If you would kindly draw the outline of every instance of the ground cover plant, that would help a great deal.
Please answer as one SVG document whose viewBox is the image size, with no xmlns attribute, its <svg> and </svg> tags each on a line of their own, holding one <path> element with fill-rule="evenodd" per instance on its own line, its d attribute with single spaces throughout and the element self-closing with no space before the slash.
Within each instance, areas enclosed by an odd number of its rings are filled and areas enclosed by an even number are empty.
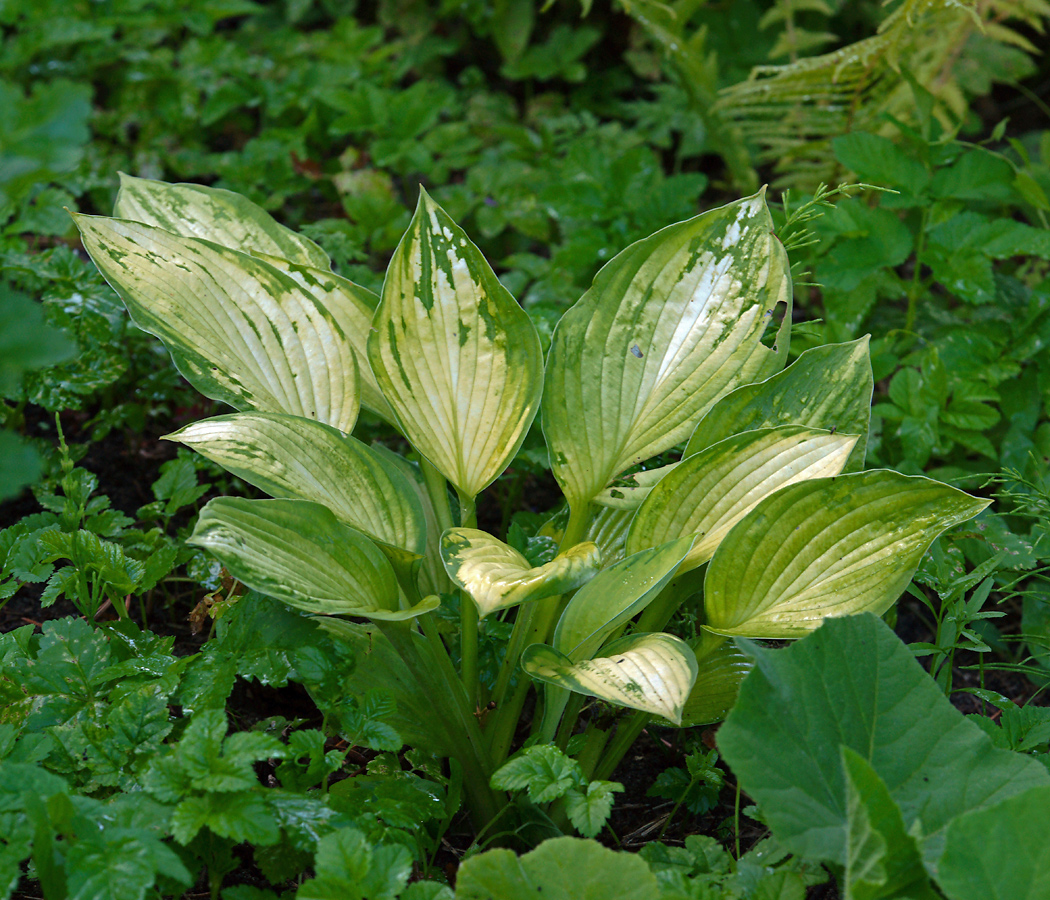
<svg viewBox="0 0 1050 900">
<path fill-rule="evenodd" d="M 1042 4 L 593 4 L 474 4 L 120 1 L 12 3 L 0 7 L 0 198 L 4 492 L 31 485 L 0 510 L 0 883 L 15 897 L 528 897 L 1041 897 L 1046 894 L 1047 606 L 1047 133 L 1038 106 Z M 834 616 L 821 626 L 826 601 L 881 616 Z M 850 178 L 891 191 L 822 188 Z M 659 390 L 687 370 L 683 396 Z M 930 519 L 913 514 L 923 484 Z"/>
</svg>

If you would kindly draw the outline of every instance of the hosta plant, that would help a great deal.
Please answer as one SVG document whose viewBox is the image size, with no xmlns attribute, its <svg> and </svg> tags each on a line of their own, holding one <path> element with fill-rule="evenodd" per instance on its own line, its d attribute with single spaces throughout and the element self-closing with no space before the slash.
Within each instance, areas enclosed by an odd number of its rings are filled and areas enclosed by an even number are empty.
<svg viewBox="0 0 1050 900">
<path fill-rule="evenodd" d="M 353 684 L 384 688 L 398 703 L 403 739 L 459 760 L 474 824 L 481 829 L 508 801 L 493 777 L 520 740 L 524 708 L 534 737 L 575 751 L 584 777 L 606 778 L 648 721 L 683 727 L 724 717 L 750 664 L 734 638 L 800 638 L 829 617 L 887 610 L 903 591 L 924 552 L 941 531 L 978 513 L 986 503 L 931 479 L 863 469 L 872 385 L 866 339 L 809 350 L 787 367 L 791 317 L 791 271 L 762 192 L 666 228 L 617 254 L 556 328 L 545 362 L 535 327 L 464 232 L 424 191 L 377 296 L 333 273 L 322 250 L 234 193 L 124 177 L 113 218 L 76 216 L 86 248 L 140 327 L 160 338 L 189 382 L 236 411 L 192 424 L 171 435 L 274 499 L 216 498 L 203 509 L 192 538 L 246 585 L 317 617 L 319 624 L 352 645 L 360 660 Z M 565 502 L 526 547 L 477 528 L 476 499 L 514 460 L 537 416 Z M 502 664 L 488 681 L 479 677 L 479 630 L 495 620 L 506 623 Z M 352 437 L 360 407 L 387 423 L 407 457 Z M 663 630 L 686 601 L 700 628 L 687 640 Z M 633 714 L 580 716 L 591 697 Z M 645 471 L 646 462 L 677 449 L 681 461 Z M 594 810 L 577 809 L 573 821 L 595 821 Z"/>
</svg>

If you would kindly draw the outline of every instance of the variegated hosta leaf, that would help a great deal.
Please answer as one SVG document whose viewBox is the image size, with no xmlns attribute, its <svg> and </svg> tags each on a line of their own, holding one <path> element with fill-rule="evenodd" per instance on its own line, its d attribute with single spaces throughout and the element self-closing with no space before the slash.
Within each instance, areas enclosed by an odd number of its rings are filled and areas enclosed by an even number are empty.
<svg viewBox="0 0 1050 900">
<path fill-rule="evenodd" d="M 313 241 L 277 223 L 265 210 L 237 193 L 195 184 L 171 183 L 134 177 L 122 173 L 114 213 L 116 217 L 154 226 L 179 235 L 204 239 L 244 253 L 262 253 L 286 259 L 293 263 L 328 270 L 331 263 L 326 253 Z"/>
<path fill-rule="evenodd" d="M 722 541 L 708 567 L 705 580 L 706 628 L 717 633 L 762 638 L 795 638 L 815 630 L 826 617 L 851 615 L 866 611 L 882 615 L 904 591 L 928 546 L 943 530 L 973 517 L 990 503 L 922 476 L 905 476 L 892 471 L 877 470 L 791 484 L 761 501 Z"/>
<path fill-rule="evenodd" d="M 367 536 L 339 522 L 325 506 L 305 500 L 252 500 L 224 497 L 210 501 L 202 511 L 189 543 L 213 553 L 235 578 L 249 587 L 310 613 L 330 615 L 339 614 L 386 620 L 402 620 L 431 611 L 439 605 L 438 597 L 430 597 L 408 610 L 399 610 L 399 592 L 395 574 L 388 560 Z"/>
<path fill-rule="evenodd" d="M 361 405 L 390 423 L 394 422 L 393 412 L 377 383 L 368 361 L 367 342 L 373 316 L 379 302 L 378 295 L 328 270 L 291 263 L 287 260 L 257 253 L 254 255 L 290 276 L 305 290 L 316 298 L 332 316 L 353 349 L 358 363 Z"/>
<path fill-rule="evenodd" d="M 591 658 L 611 634 L 649 604 L 669 581 L 691 548 L 694 538 L 689 536 L 634 555 L 601 571 L 577 591 L 564 610 L 556 628 L 553 639 L 555 648 L 575 661 Z"/>
<path fill-rule="evenodd" d="M 742 386 L 719 400 L 698 424 L 687 446 L 684 456 L 690 456 L 734 434 L 775 426 L 792 424 L 836 431 L 860 436 L 844 469 L 848 473 L 863 469 L 870 418 L 873 378 L 869 350 L 869 335 L 852 342 L 821 346 L 805 351 L 791 366 L 762 383 Z"/>
<path fill-rule="evenodd" d="M 708 561 L 731 527 L 762 499 L 788 484 L 809 479 L 838 475 L 857 440 L 856 436 L 843 435 L 797 426 L 782 426 L 737 434 L 684 460 L 653 489 L 635 516 L 627 541 L 628 554 L 689 534 L 697 535 L 697 541 L 680 567 L 680 572 L 696 568 Z"/>
<path fill-rule="evenodd" d="M 624 559 L 627 533 L 634 515 L 635 511 L 599 507 L 594 510 L 584 535 L 584 539 L 595 543 L 601 552 L 602 566 L 607 568 Z"/>
<path fill-rule="evenodd" d="M 84 245 L 101 272 L 125 302 L 136 325 L 163 340 L 180 372 L 202 393 L 232 406 L 313 418 L 349 433 L 355 424 L 359 407 L 357 362 L 352 347 L 335 318 L 313 296 L 303 291 L 294 280 L 261 260 L 204 240 L 179 236 L 151 226 L 123 220 L 76 215 Z"/>
<path fill-rule="evenodd" d="M 477 605 L 480 617 L 524 602 L 562 594 L 578 587 L 587 581 L 601 568 L 601 556 L 596 544 L 586 542 L 570 548 L 545 565 L 533 567 L 521 553 L 486 532 L 475 529 L 456 527 L 446 531 L 442 537 L 441 556 L 448 575 L 456 585 L 468 592 Z"/>
<path fill-rule="evenodd" d="M 530 676 L 556 686 L 622 706 L 661 716 L 677 724 L 682 724 L 682 713 L 697 675 L 697 665 L 693 652 L 683 640 L 668 634 L 657 633 L 632 635 L 613 642 L 606 648 L 602 657 L 575 661 L 552 647 L 536 644 L 527 647 L 522 656 L 522 666 Z"/>
<path fill-rule="evenodd" d="M 709 724 L 723 720 L 735 704 L 741 682 L 754 666 L 754 662 L 731 641 L 709 632 L 704 632 L 700 638 L 690 642 L 697 659 L 698 674 L 683 711 L 681 723 L 683 727 Z"/>
<path fill-rule="evenodd" d="M 622 483 L 601 491 L 594 499 L 594 503 L 608 508 L 632 511 L 638 509 L 656 484 L 679 464 L 672 463 L 661 467 L 640 471 L 623 477 Z"/>
<path fill-rule="evenodd" d="M 739 385 L 767 377 L 784 366 L 789 342 L 791 291 L 789 264 L 783 246 L 772 234 L 773 225 L 762 193 L 664 229 L 624 250 L 598 273 L 591 288 L 562 318 L 554 333 L 548 361 L 543 407 L 543 426 L 554 472 L 573 508 L 590 501 L 621 472 L 685 440 L 703 414 L 721 396 Z M 760 341 L 778 303 L 785 303 L 786 313 L 773 351 Z"/>
<path fill-rule="evenodd" d="M 367 349 L 373 372 L 406 437 L 464 496 L 472 498 L 499 475 L 518 450 L 537 411 L 542 390 L 542 358 L 538 335 L 529 317 L 498 280 L 483 256 L 454 221 L 422 190 L 413 221 L 390 261 Z"/>
<path fill-rule="evenodd" d="M 165 437 L 188 446 L 274 497 L 315 501 L 329 508 L 339 520 L 366 533 L 370 537 L 415 559 L 426 553 L 426 524 L 417 493 L 405 475 L 372 448 L 318 421 L 272 413 L 241 413 L 201 420 Z"/>
<path fill-rule="evenodd" d="M 419 505 L 423 509 L 427 539 L 426 552 L 417 574 L 420 590 L 423 595 L 450 593 L 454 588 L 440 559 L 440 545 L 441 527 L 419 466 L 411 462 L 400 455 L 379 444 L 374 444 L 371 449 L 380 456 L 390 465 L 399 470 L 410 482 Z"/>
</svg>

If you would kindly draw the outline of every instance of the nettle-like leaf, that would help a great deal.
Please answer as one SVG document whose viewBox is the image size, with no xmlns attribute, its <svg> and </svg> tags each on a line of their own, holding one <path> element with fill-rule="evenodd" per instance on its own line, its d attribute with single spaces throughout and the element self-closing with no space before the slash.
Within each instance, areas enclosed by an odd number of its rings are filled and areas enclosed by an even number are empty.
<svg viewBox="0 0 1050 900">
<path fill-rule="evenodd" d="M 123 299 L 135 324 L 163 341 L 179 370 L 201 393 L 237 408 L 283 413 L 317 419 L 348 433 L 353 429 L 359 409 L 357 361 L 351 344 L 337 319 L 290 277 L 262 261 L 211 242 L 179 236 L 148 225 L 117 219 L 76 215 L 84 246 L 105 278 Z"/>
<path fill-rule="evenodd" d="M 422 189 L 415 215 L 389 266 L 367 346 L 372 369 L 404 435 L 464 497 L 473 498 L 499 475 L 518 450 L 538 409 L 543 378 L 540 342 L 530 318 L 498 280 L 486 260 L 458 225 Z"/>
<path fill-rule="evenodd" d="M 705 628 L 720 634 L 765 638 L 797 638 L 817 628 L 826 617 L 885 612 L 905 589 L 928 546 L 943 531 L 978 514 L 990 503 L 928 478 L 877 470 L 792 484 L 764 499 L 731 529 L 714 554 L 705 576 Z"/>
<path fill-rule="evenodd" d="M 359 441 L 315 420 L 273 413 L 241 413 L 201 420 L 164 437 L 192 448 L 225 469 L 276 498 L 308 500 L 323 504 L 341 521 L 368 534 L 373 539 L 412 558 L 425 555 L 427 543 L 426 521 L 419 497 L 409 478 L 383 455 Z"/>
<path fill-rule="evenodd" d="M 718 398 L 738 385 L 765 378 L 782 368 L 787 358 L 790 324 L 791 282 L 786 252 L 772 233 L 774 227 L 761 193 L 664 229 L 622 251 L 598 273 L 591 288 L 562 318 L 554 333 L 548 361 L 542 420 L 554 473 L 573 508 L 589 502 L 622 471 L 674 446 L 689 435 L 698 420 Z M 760 341 L 778 303 L 787 308 L 774 351 Z"/>
<path fill-rule="evenodd" d="M 845 473 L 860 471 L 863 467 L 869 428 L 873 380 L 869 349 L 869 336 L 851 342 L 821 346 L 805 351 L 791 366 L 761 383 L 739 387 L 718 401 L 700 421 L 687 445 L 684 456 L 691 456 L 732 435 L 748 431 L 789 424 L 806 426 L 860 436 L 844 468 Z"/>
<path fill-rule="evenodd" d="M 697 534 L 697 541 L 678 571 L 688 571 L 707 562 L 729 530 L 763 499 L 786 485 L 810 479 L 838 475 L 857 441 L 857 436 L 841 435 L 799 426 L 782 426 L 743 433 L 726 439 L 684 460 L 655 485 L 637 512 L 628 535 L 626 552 L 630 554 L 688 534 Z"/>
<path fill-rule="evenodd" d="M 432 596 L 411 609 L 400 610 L 398 585 L 391 564 L 367 536 L 339 522 L 325 506 L 304 500 L 248 500 L 225 497 L 210 501 L 202 511 L 189 543 L 207 550 L 221 561 L 235 578 L 250 587 L 307 612 L 329 615 L 342 614 L 385 620 L 404 620 L 436 608 L 439 600 Z"/>
<path fill-rule="evenodd" d="M 296 264 L 327 269 L 331 267 L 329 257 L 316 243 L 276 222 L 265 210 L 239 194 L 226 190 L 185 183 L 171 183 L 134 177 L 120 172 L 120 185 L 114 209 L 116 217 L 154 226 L 175 234 L 204 239 L 244 253 L 262 253 L 282 258 Z"/>
<path fill-rule="evenodd" d="M 601 568 L 601 555 L 595 543 L 587 542 L 575 545 L 544 565 L 533 567 L 521 553 L 486 532 L 475 529 L 457 527 L 448 530 L 442 535 L 441 555 L 446 571 L 453 582 L 469 594 L 477 606 L 480 617 L 524 602 L 562 594 L 575 589 L 590 579 Z"/>
<path fill-rule="evenodd" d="M 691 548 L 694 538 L 688 536 L 636 554 L 600 572 L 583 586 L 573 597 L 562 614 L 554 633 L 554 645 L 558 652 L 575 661 L 590 659 L 613 632 L 646 607 L 666 585 Z"/>
<path fill-rule="evenodd" d="M 547 645 L 533 644 L 522 653 L 522 666 L 530 676 L 555 686 L 663 717 L 680 726 L 684 708 L 697 674 L 697 665 L 693 652 L 683 640 L 668 633 L 630 635 L 608 644 L 601 657 L 574 662 L 570 657 Z"/>
</svg>

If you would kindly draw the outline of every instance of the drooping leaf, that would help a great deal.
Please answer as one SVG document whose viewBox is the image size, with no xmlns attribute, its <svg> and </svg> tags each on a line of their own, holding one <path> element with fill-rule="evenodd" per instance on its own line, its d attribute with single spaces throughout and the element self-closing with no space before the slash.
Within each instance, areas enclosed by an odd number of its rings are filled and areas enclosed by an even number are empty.
<svg viewBox="0 0 1050 900">
<path fill-rule="evenodd" d="M 374 539 L 416 558 L 426 553 L 426 524 L 419 498 L 408 478 L 382 455 L 361 442 L 315 420 L 274 413 L 240 413 L 201 420 L 164 437 L 190 447 L 275 498 L 310 500 L 327 506 L 339 520 L 362 531 Z"/>
<path fill-rule="evenodd" d="M 393 570 L 386 558 L 364 534 L 341 523 L 324 505 L 302 500 L 248 500 L 224 497 L 210 501 L 202 511 L 189 543 L 207 550 L 218 558 L 234 577 L 252 588 L 302 610 L 325 615 L 341 614 L 388 620 L 406 619 L 437 608 L 438 598 L 428 598 L 409 610 L 398 609 L 398 588 Z"/>
<path fill-rule="evenodd" d="M 292 263 L 329 270 L 331 264 L 326 253 L 314 242 L 277 223 L 265 210 L 235 192 L 188 183 L 171 183 L 135 177 L 120 172 L 120 185 L 114 209 L 116 217 L 150 225 L 178 235 L 204 239 L 247 254 L 256 252 L 286 259 Z"/>
<path fill-rule="evenodd" d="M 700 421 L 686 447 L 685 456 L 690 456 L 732 435 L 747 431 L 782 425 L 795 424 L 860 436 L 845 467 L 846 472 L 860 471 L 863 467 L 869 428 L 873 380 L 869 349 L 869 337 L 865 336 L 855 341 L 821 346 L 805 351 L 791 366 L 763 382 L 739 387 L 718 401 Z"/>
<path fill-rule="evenodd" d="M 573 508 L 590 501 L 622 471 L 674 446 L 690 433 L 699 419 L 719 397 L 738 385 L 768 377 L 785 365 L 789 335 L 791 284 L 786 253 L 774 235 L 762 192 L 660 231 L 624 250 L 599 272 L 590 290 L 563 316 L 554 333 L 548 361 L 542 425 L 550 450 L 552 469 Z M 760 341 L 778 303 L 788 308 L 773 351 Z"/>
<path fill-rule="evenodd" d="M 856 436 L 836 434 L 798 426 L 782 426 L 734 435 L 684 460 L 654 487 L 637 512 L 628 535 L 626 550 L 628 554 L 689 534 L 697 534 L 697 540 L 679 571 L 696 568 L 708 561 L 729 530 L 764 498 L 786 485 L 809 479 L 838 475 L 856 442 Z"/>
<path fill-rule="evenodd" d="M 993 806 L 970 812 L 958 817 L 948 827 L 944 853 L 938 864 L 938 882 L 950 900 L 1038 900 L 1050 894 L 1050 787 L 1046 784 L 1015 795 Z"/>
<path fill-rule="evenodd" d="M 789 851 L 808 858 L 846 861 L 847 789 L 839 748 L 845 744 L 869 762 L 900 809 L 906 831 L 918 837 L 928 870 L 941 855 L 946 827 L 961 812 L 993 804 L 1035 786 L 1050 784 L 1050 773 L 1036 760 L 994 747 L 989 736 L 958 712 L 894 633 L 872 614 L 826 621 L 819 630 L 784 650 L 749 647 L 757 665 L 743 683 L 738 700 L 718 734 L 719 747 L 746 792 L 755 799 L 775 837 Z"/>
<path fill-rule="evenodd" d="M 405 436 L 464 496 L 472 498 L 499 475 L 518 450 L 538 409 L 543 380 L 540 341 L 530 318 L 498 280 L 483 256 L 454 221 L 422 189 L 415 214 L 390 263 L 368 342 L 368 354 L 374 374 Z"/>
<path fill-rule="evenodd" d="M 348 433 L 353 429 L 359 408 L 357 363 L 352 346 L 335 317 L 288 276 L 260 260 L 207 241 L 175 235 L 158 228 L 124 220 L 78 215 L 76 219 L 84 245 L 101 272 L 123 299 L 136 325 L 163 340 L 180 372 L 202 393 L 237 408 L 290 414 L 319 420 Z"/>
<path fill-rule="evenodd" d="M 441 549 L 442 560 L 449 576 L 456 585 L 468 592 L 477 606 L 481 617 L 524 602 L 562 594 L 574 589 L 589 580 L 601 567 L 601 555 L 596 545 L 589 542 L 575 545 L 542 566 L 532 567 L 521 553 L 484 531 L 466 528 L 452 528 L 443 533 Z"/>
<path fill-rule="evenodd" d="M 522 653 L 522 666 L 530 676 L 561 688 L 596 697 L 615 704 L 661 716 L 676 724 L 682 724 L 682 713 L 697 674 L 697 665 L 693 652 L 684 641 L 668 633 L 631 634 L 613 642 L 602 650 L 603 656 L 574 662 L 566 655 L 549 646 L 534 643 Z"/>
<path fill-rule="evenodd" d="M 657 900 L 661 895 L 656 879 L 646 863 L 636 854 L 613 852 L 594 841 L 567 837 L 546 840 L 536 849 L 519 858 L 513 851 L 502 849 L 491 850 L 471 857 L 463 862 L 457 875 L 456 900 L 534 900 L 540 896 L 550 900 L 608 900 L 614 896 L 618 900 Z"/>
<path fill-rule="evenodd" d="M 900 811 L 882 780 L 867 759 L 844 744 L 841 749 L 846 788 L 846 826 L 847 832 L 844 882 L 847 900 L 937 900 L 938 895 L 933 889 L 926 874 L 915 838 L 906 833 Z"/>
<path fill-rule="evenodd" d="M 697 678 L 683 709 L 682 726 L 687 727 L 718 722 L 724 719 L 735 703 L 741 684 L 754 665 L 750 657 L 733 642 L 705 631 L 700 637 L 690 643 L 697 660 Z"/>
<path fill-rule="evenodd" d="M 899 598 L 932 541 L 946 529 L 975 516 L 990 503 L 930 479 L 881 470 L 794 483 L 763 499 L 724 537 L 709 565 L 705 579 L 706 628 L 721 634 L 774 638 L 800 637 L 816 628 L 827 617 L 850 615 L 865 611 L 882 614 Z"/>
<path fill-rule="evenodd" d="M 553 637 L 554 647 L 574 661 L 591 658 L 610 634 L 647 606 L 671 578 L 691 547 L 695 538 L 688 536 L 655 548 L 635 554 L 601 571 L 573 596 L 560 618 Z"/>
</svg>

